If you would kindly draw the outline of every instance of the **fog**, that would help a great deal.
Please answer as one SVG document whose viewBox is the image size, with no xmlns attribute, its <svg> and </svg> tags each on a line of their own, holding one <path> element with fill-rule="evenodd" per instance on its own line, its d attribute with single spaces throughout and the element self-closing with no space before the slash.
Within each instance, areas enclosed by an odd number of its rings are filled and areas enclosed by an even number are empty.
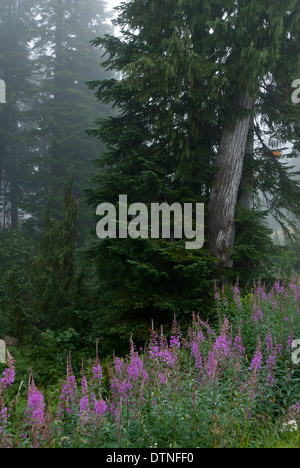
<svg viewBox="0 0 300 468">
<path fill-rule="evenodd" d="M 121 0 L 109 0 L 105 3 L 107 3 L 108 9 L 110 9 L 114 8 L 114 7 L 119 5 L 121 2 Z"/>
</svg>

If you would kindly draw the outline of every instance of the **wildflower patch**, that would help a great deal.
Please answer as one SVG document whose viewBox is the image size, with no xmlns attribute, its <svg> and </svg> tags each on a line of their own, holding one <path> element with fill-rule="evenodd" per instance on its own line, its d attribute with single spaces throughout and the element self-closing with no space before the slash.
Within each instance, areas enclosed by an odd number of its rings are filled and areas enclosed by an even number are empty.
<svg viewBox="0 0 300 468">
<path fill-rule="evenodd" d="M 127 355 L 121 358 L 113 355 L 108 363 L 102 362 L 97 339 L 95 360 L 88 359 L 87 366 L 82 362 L 80 371 L 73 372 L 70 353 L 67 358 L 66 378 L 60 385 L 60 395 L 55 399 L 44 398 L 43 384 L 36 386 L 31 371 L 28 387 L 23 389 L 13 356 L 6 350 L 6 367 L 0 380 L 0 448 L 106 448 L 151 448 L 151 462 L 193 461 L 190 454 L 161 452 L 160 448 L 244 448 L 268 445 L 265 434 L 269 434 L 271 427 L 276 444 L 279 438 L 286 439 L 299 431 L 300 417 L 299 384 L 300 367 L 294 358 L 299 356 L 298 340 L 294 338 L 300 335 L 300 279 L 292 278 L 290 282 L 277 280 L 269 292 L 259 282 L 247 296 L 241 295 L 238 282 L 230 288 L 219 290 L 215 286 L 215 323 L 211 324 L 194 311 L 191 325 L 183 331 L 175 316 L 170 332 L 166 335 L 162 326 L 157 331 L 152 320 L 149 339 L 143 348 L 136 347 L 132 335 Z M 130 452 L 126 455 L 111 451 L 105 458 L 106 463 L 129 463 L 137 465 L 145 459 L 135 457 Z M 23 400 L 16 407 L 19 397 Z"/>
</svg>

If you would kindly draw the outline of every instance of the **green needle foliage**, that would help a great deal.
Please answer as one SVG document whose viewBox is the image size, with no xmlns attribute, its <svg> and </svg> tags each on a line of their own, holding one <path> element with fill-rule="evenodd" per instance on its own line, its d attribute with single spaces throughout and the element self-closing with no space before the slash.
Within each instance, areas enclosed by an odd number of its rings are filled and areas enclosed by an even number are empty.
<svg viewBox="0 0 300 468">
<path fill-rule="evenodd" d="M 208 204 L 216 170 L 216 161 L 222 133 L 241 118 L 240 109 L 235 104 L 237 95 L 253 96 L 254 102 L 259 98 L 260 83 L 267 79 L 268 73 L 276 72 L 278 65 L 285 62 L 287 51 L 294 54 L 297 29 L 298 5 L 294 0 L 285 5 L 279 2 L 227 2 L 226 7 L 222 1 L 145 1 L 134 0 L 121 5 L 116 23 L 122 30 L 124 39 L 108 35 L 97 38 L 93 43 L 106 51 L 105 67 L 118 73 L 120 78 L 92 81 L 88 84 L 102 103 L 111 103 L 119 113 L 115 116 L 97 121 L 99 126 L 88 133 L 106 143 L 107 151 L 94 163 L 97 172 L 92 180 L 96 187 L 87 190 L 88 201 L 95 211 L 99 203 L 109 202 L 117 206 L 119 194 L 127 194 L 129 204 L 139 201 L 149 205 L 154 202 L 203 202 Z M 211 276 L 209 256 L 204 249 L 191 255 L 180 242 L 135 241 L 119 239 L 98 241 L 86 251 L 89 263 L 95 265 L 103 304 L 99 318 L 101 325 L 117 336 L 125 333 L 125 323 L 137 323 L 136 328 L 143 329 L 142 321 L 152 315 L 163 322 L 175 312 L 178 317 L 183 318 L 190 308 L 205 312 L 201 306 Z M 249 265 L 257 268 L 271 252 L 270 231 L 264 227 L 264 215 L 258 211 L 257 217 L 250 213 L 248 219 L 252 228 L 259 227 L 255 240 L 248 222 L 237 221 L 238 248 L 235 252 L 235 266 L 248 271 Z M 287 203 L 292 211 L 299 193 L 297 184 L 279 163 L 274 172 L 274 179 L 281 170 L 286 178 L 286 183 L 280 184 L 278 197 L 282 200 L 288 183 L 292 189 Z M 268 179 L 268 174 L 261 173 L 260 188 Z M 230 181 L 230 166 L 222 168 Z M 246 249 L 249 238 L 254 239 L 251 248 Z M 220 211 L 217 216 L 222 220 L 226 213 Z M 274 199 L 280 210 L 280 199 Z M 258 185 L 251 187 L 253 195 Z M 172 263 L 165 263 L 171 256 Z M 278 76 L 278 87 L 282 80 Z M 286 38 L 287 31 L 293 32 Z"/>
<path fill-rule="evenodd" d="M 91 126 L 95 117 L 109 114 L 109 107 L 98 104 L 84 82 L 100 73 L 100 53 L 91 47 L 90 42 L 96 35 L 106 33 L 111 29 L 105 22 L 108 16 L 104 9 L 103 0 L 83 1 L 66 1 L 49 0 L 45 2 L 37 2 L 35 11 L 36 19 L 35 39 L 33 51 L 36 74 L 37 96 L 35 108 L 38 118 L 36 137 L 39 148 L 39 157 L 33 185 L 39 188 L 39 207 L 45 206 L 50 188 L 53 194 L 53 210 L 56 217 L 61 218 L 63 211 L 59 194 L 71 171 L 74 179 L 74 194 L 78 200 L 82 199 L 82 189 L 92 175 L 89 159 L 96 157 L 103 149 L 103 144 L 87 137 L 85 130 Z M 79 223 L 85 227 L 88 222 L 87 210 L 80 205 Z"/>
<path fill-rule="evenodd" d="M 6 104 L 0 104 L 0 229 L 17 229 L 22 218 L 22 209 L 26 203 L 26 199 L 28 195 L 28 181 L 31 176 L 32 166 L 33 144 L 30 139 L 31 123 L 29 112 L 33 97 L 32 87 L 30 81 L 33 74 L 33 66 L 30 56 L 30 42 L 33 38 L 34 21 L 30 9 L 32 2 L 28 0 L 8 1 L 0 0 L 0 78 L 6 82 Z"/>
<path fill-rule="evenodd" d="M 206 201 L 213 168 L 210 161 L 214 158 L 214 145 L 217 141 L 218 121 L 214 116 L 214 102 L 204 96 L 207 89 L 202 90 L 201 94 L 194 91 L 194 82 L 207 81 L 211 70 L 204 67 L 204 57 L 208 55 L 207 46 L 198 54 L 194 53 L 189 32 L 184 32 L 184 23 L 171 2 L 145 4 L 140 2 L 130 2 L 123 10 L 117 22 L 124 30 L 125 39 L 121 40 L 109 35 L 95 40 L 93 45 L 104 47 L 107 53 L 105 66 L 122 74 L 122 79 L 99 80 L 91 82 L 90 87 L 96 90 L 96 95 L 102 102 L 112 102 L 118 112 L 116 116 L 98 122 L 100 127 L 90 130 L 90 134 L 104 141 L 107 151 L 95 163 L 97 173 L 92 180 L 97 188 L 87 190 L 88 201 L 95 210 L 99 203 L 110 202 L 117 206 L 119 194 L 127 194 L 129 204 L 139 201 L 149 206 L 153 203 L 200 203 Z M 150 318 L 167 324 L 174 315 L 183 321 L 189 318 L 192 310 L 201 311 L 206 316 L 209 299 L 207 292 L 211 283 L 211 261 L 209 253 L 204 249 L 193 252 L 186 250 L 184 242 L 170 240 L 166 241 L 121 239 L 113 240 L 96 241 L 86 251 L 87 260 L 95 266 L 99 283 L 99 294 L 102 300 L 99 316 L 102 331 L 106 330 L 110 337 L 116 341 L 132 332 L 140 338 L 145 337 Z M 205 122 L 196 119 L 202 98 L 206 117 Z M 130 30 L 125 30 L 125 24 L 130 24 Z M 207 29 L 202 35 L 210 36 Z"/>
</svg>

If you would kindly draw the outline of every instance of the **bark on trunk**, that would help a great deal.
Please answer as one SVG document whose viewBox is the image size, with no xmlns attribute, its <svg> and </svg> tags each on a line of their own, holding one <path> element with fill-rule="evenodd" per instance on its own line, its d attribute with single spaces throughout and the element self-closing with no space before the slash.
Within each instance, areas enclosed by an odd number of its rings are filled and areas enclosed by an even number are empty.
<svg viewBox="0 0 300 468">
<path fill-rule="evenodd" d="M 9 126 L 10 108 L 8 104 L 5 104 L 5 108 L 2 111 L 0 117 L 0 195 L 2 194 L 3 184 L 3 174 L 5 166 L 6 151 L 7 141 L 7 136 L 9 132 Z"/>
<path fill-rule="evenodd" d="M 211 254 L 218 259 L 218 265 L 225 266 L 231 266 L 230 257 L 230 253 L 234 245 L 235 235 L 235 217 L 237 197 L 241 181 L 246 144 L 249 131 L 250 118 L 250 114 L 239 116 L 234 125 L 226 124 L 223 131 L 217 162 L 218 171 L 211 192 L 210 201 L 208 207 L 208 243 Z M 253 106 L 253 99 L 243 96 L 238 99 L 237 106 L 247 110 L 251 110 Z"/>
<path fill-rule="evenodd" d="M 254 178 L 253 168 L 254 154 L 254 115 L 252 115 L 250 119 L 249 129 L 246 147 L 243 168 L 242 179 L 238 197 L 239 202 L 245 209 L 249 210 L 253 210 L 254 206 L 254 198 L 253 194 Z"/>
<path fill-rule="evenodd" d="M 19 222 L 18 205 L 18 191 L 19 193 L 18 188 L 14 187 L 11 187 L 10 194 L 10 202 L 11 222 L 11 229 L 14 230 L 18 229 Z"/>
</svg>

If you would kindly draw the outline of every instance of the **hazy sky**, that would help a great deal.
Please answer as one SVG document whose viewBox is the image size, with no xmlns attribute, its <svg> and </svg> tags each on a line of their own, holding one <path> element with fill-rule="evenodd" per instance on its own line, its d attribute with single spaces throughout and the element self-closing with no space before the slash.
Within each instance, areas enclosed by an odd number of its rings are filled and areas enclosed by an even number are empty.
<svg viewBox="0 0 300 468">
<path fill-rule="evenodd" d="M 109 11 L 113 10 L 113 8 L 119 5 L 120 5 L 123 0 L 105 0 L 106 4 L 106 9 Z M 115 28 L 114 33 L 115 35 L 120 36 L 121 34 L 118 28 Z M 118 13 L 116 12 L 115 12 L 116 14 Z"/>
<path fill-rule="evenodd" d="M 119 5 L 120 4 L 122 0 L 105 0 L 109 9 L 113 9 L 114 7 Z"/>
</svg>

